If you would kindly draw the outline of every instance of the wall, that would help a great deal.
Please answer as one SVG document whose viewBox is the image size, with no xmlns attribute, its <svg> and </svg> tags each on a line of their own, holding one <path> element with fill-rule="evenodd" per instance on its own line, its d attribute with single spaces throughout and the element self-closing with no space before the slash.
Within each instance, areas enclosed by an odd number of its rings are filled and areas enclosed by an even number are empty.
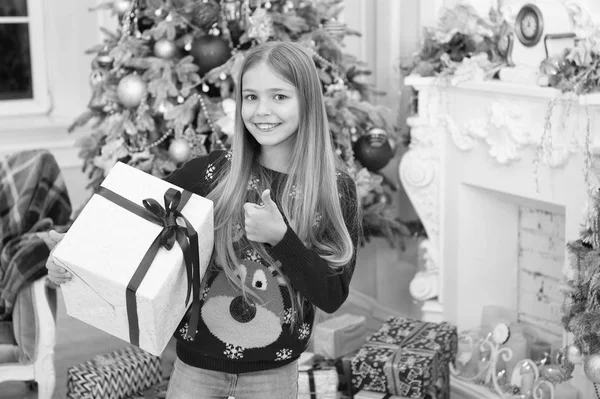
<svg viewBox="0 0 600 399">
<path fill-rule="evenodd" d="M 409 111 L 410 92 L 405 88 L 399 68 L 401 64 L 409 61 L 418 45 L 420 33 L 420 0 L 347 0 L 344 18 L 344 22 L 352 29 L 362 33 L 362 38 L 348 37 L 345 41 L 347 51 L 365 62 L 373 73 L 371 81 L 377 90 L 385 92 L 385 94 L 373 97 L 370 101 L 390 108 L 389 121 L 398 126 L 402 134 L 406 132 L 405 119 Z M 360 250 L 355 275 L 351 284 L 353 288 L 376 299 L 379 304 L 389 307 L 404 315 L 419 317 L 419 305 L 414 303 L 409 293 L 408 287 L 416 271 L 416 240 L 410 241 L 406 252 L 398 248 L 392 248 L 384 238 L 375 238 Z M 380 172 L 399 186 L 399 190 L 392 193 L 396 206 L 396 212 L 404 220 L 416 219 L 416 214 L 399 181 L 398 174 L 398 164 L 404 150 L 400 144 L 396 157 Z"/>
</svg>

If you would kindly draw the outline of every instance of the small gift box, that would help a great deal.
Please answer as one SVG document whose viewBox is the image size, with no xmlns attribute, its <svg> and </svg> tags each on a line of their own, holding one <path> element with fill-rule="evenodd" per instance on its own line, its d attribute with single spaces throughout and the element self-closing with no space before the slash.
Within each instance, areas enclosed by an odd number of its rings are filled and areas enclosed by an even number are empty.
<svg viewBox="0 0 600 399">
<path fill-rule="evenodd" d="M 67 369 L 67 399 L 119 399 L 142 392 L 162 380 L 162 371 L 160 358 L 135 347 L 130 347 L 104 355 L 98 356 L 93 359 Z"/>
<path fill-rule="evenodd" d="M 54 259 L 72 273 L 74 278 L 62 287 L 67 313 L 74 317 L 156 355 L 161 354 L 189 306 L 195 307 L 190 314 L 199 315 L 200 282 L 211 257 L 213 246 L 213 205 L 211 201 L 181 189 L 167 182 L 122 163 L 117 163 L 106 177 L 98 191 L 88 202 L 53 253 Z M 190 324 L 197 322 L 196 317 Z"/>
<path fill-rule="evenodd" d="M 338 398 L 338 389 L 339 379 L 337 371 L 332 360 L 323 360 L 307 365 L 299 366 L 298 385 L 298 399 L 334 399 Z"/>
<path fill-rule="evenodd" d="M 348 314 L 344 314 L 325 321 L 316 325 L 313 333 L 314 341 L 314 352 L 327 358 L 335 359 L 358 349 L 365 343 L 367 333 L 366 324 L 366 317 Z"/>
<path fill-rule="evenodd" d="M 362 389 L 384 393 L 386 392 L 412 398 L 424 398 L 428 394 L 436 398 L 443 399 L 449 397 L 449 363 L 454 361 L 457 349 L 457 336 L 456 327 L 447 323 L 430 323 L 404 318 L 390 317 L 377 332 L 368 338 L 366 343 L 352 359 L 350 366 L 353 387 L 358 390 Z"/>
</svg>

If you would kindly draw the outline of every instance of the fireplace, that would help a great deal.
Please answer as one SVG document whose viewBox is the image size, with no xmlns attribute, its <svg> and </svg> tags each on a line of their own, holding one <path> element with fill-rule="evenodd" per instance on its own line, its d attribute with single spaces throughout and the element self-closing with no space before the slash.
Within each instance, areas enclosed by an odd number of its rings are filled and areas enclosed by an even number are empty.
<svg viewBox="0 0 600 399">
<path fill-rule="evenodd" d="M 423 249 L 426 268 L 415 276 L 410 288 L 414 298 L 423 302 L 423 318 L 432 321 L 446 320 L 456 323 L 460 331 L 480 326 L 482 310 L 487 305 L 501 306 L 512 310 L 516 319 L 536 326 L 549 337 L 562 337 L 560 306 L 563 301 L 558 287 L 566 266 L 565 242 L 578 238 L 578 228 L 584 220 L 589 188 L 598 183 L 591 167 L 600 141 L 593 133 L 600 127 L 600 97 L 592 95 L 579 98 L 562 98 L 555 89 L 519 85 L 496 81 L 470 82 L 451 87 L 436 79 L 410 76 L 404 83 L 418 91 L 417 114 L 408 120 L 411 130 L 411 144 L 399 167 L 400 179 L 428 234 Z M 578 366 L 573 383 L 584 397 L 591 397 L 593 390 Z"/>
</svg>

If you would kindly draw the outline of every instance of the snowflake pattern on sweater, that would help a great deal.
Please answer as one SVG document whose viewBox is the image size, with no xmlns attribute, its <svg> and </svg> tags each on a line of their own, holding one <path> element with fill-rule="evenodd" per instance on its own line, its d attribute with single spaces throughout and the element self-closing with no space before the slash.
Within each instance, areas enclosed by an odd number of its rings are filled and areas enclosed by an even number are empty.
<svg viewBox="0 0 600 399">
<path fill-rule="evenodd" d="M 280 366 L 296 359 L 307 347 L 313 327 L 314 309 L 312 305 L 305 304 L 300 318 L 298 312 L 293 313 L 286 281 L 294 282 L 286 272 L 287 260 L 275 267 L 270 265 L 242 239 L 245 235 L 243 226 L 238 223 L 234 229 L 233 245 L 239 255 L 239 261 L 235 273 L 251 291 L 244 296 L 237 286 L 228 281 L 224 273 L 218 269 L 209 268 L 206 285 L 201 294 L 201 305 L 198 329 L 194 341 L 188 334 L 189 313 L 176 332 L 178 357 L 192 366 L 235 373 L 260 370 Z M 171 182 L 204 197 L 222 174 L 219 170 L 232 159 L 232 152 L 222 152 L 208 155 L 209 162 L 196 161 L 196 165 L 190 165 L 185 176 L 176 176 Z M 258 191 L 270 188 L 277 202 L 275 194 L 285 183 L 286 175 L 267 169 L 270 181 L 268 188 L 253 173 L 247 185 L 249 198 L 255 198 Z M 292 244 L 289 237 L 282 240 L 294 251 L 306 251 L 305 245 L 296 236 Z M 293 257 L 292 251 L 282 258 L 275 252 L 270 254 L 277 261 Z M 294 186 L 290 195 L 296 199 L 303 192 Z M 323 221 L 318 213 L 315 217 L 315 228 Z M 193 183 L 194 176 L 200 176 L 200 182 Z M 319 265 L 319 270 L 327 270 L 327 265 Z M 287 274 L 285 280 L 280 271 Z M 310 281 L 324 281 L 319 278 Z"/>
</svg>

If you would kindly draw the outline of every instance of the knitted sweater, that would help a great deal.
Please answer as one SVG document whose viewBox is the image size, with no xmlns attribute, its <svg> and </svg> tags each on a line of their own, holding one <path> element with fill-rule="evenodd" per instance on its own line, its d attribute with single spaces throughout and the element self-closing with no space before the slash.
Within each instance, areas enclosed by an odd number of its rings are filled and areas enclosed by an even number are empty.
<svg viewBox="0 0 600 399">
<path fill-rule="evenodd" d="M 203 291 L 199 321 L 196 335 L 193 341 L 187 333 L 189 314 L 184 317 L 175 333 L 177 355 L 184 362 L 195 367 L 236 374 L 276 368 L 296 360 L 306 348 L 312 332 L 314 317 L 313 307 L 305 303 L 302 319 L 298 318 L 292 327 L 291 301 L 283 278 L 255 252 L 241 249 L 237 245 L 236 250 L 241 263 L 238 268 L 239 274 L 260 298 L 254 307 L 249 308 L 236 288 L 228 282 L 224 273 L 216 267 L 209 267 L 206 287 Z M 338 187 L 344 217 L 353 241 L 355 257 L 340 271 L 331 269 L 324 259 L 314 250 L 307 248 L 289 225 L 283 239 L 274 246 L 265 245 L 270 256 L 280 264 L 280 269 L 304 299 L 326 312 L 332 313 L 341 306 L 348 296 L 350 280 L 354 271 L 358 233 L 357 225 L 348 225 L 357 218 L 356 187 L 352 177 L 338 171 Z M 213 151 L 209 155 L 192 159 L 165 179 L 171 183 L 201 196 L 207 196 L 222 166 L 231 159 L 231 152 Z M 288 175 L 264 168 L 271 178 L 272 199 L 279 205 L 277 191 L 285 182 Z M 249 197 L 256 192 L 256 177 L 248 183 Z M 241 226 L 233 241 L 238 241 L 243 232 Z"/>
</svg>

